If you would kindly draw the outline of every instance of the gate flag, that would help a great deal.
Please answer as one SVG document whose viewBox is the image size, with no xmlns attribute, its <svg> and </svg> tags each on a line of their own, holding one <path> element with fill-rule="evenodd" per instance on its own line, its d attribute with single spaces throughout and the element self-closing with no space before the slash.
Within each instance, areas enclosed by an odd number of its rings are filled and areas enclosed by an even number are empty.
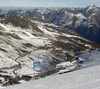
<svg viewBox="0 0 100 89">
<path fill-rule="evenodd" d="M 37 62 L 33 62 L 34 69 L 35 68 L 41 68 L 40 62 L 39 61 Z"/>
<path fill-rule="evenodd" d="M 33 65 L 34 69 L 33 67 L 34 73 L 34 80 L 35 78 L 35 68 L 41 68 L 41 71 L 43 76 L 44 78 L 44 76 L 41 65 L 38 57 L 38 62 L 34 62 L 34 58 L 33 61 Z"/>
</svg>

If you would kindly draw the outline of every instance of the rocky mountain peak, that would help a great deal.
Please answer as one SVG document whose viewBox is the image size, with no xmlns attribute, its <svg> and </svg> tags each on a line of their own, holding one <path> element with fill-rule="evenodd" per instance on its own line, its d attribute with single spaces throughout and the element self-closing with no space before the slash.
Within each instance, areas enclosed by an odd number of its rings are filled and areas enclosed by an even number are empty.
<svg viewBox="0 0 100 89">
<path fill-rule="evenodd" d="M 97 7 L 93 4 L 90 4 L 91 7 Z"/>
<path fill-rule="evenodd" d="M 87 11 L 92 10 L 97 10 L 97 7 L 93 4 L 91 4 L 87 7 Z"/>
</svg>

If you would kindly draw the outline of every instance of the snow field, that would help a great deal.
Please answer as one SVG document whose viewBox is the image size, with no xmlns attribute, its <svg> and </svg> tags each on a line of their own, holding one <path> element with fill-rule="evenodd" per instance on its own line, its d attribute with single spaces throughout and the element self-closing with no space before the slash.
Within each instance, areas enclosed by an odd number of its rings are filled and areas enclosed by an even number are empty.
<svg viewBox="0 0 100 89">
<path fill-rule="evenodd" d="M 11 86 L 6 87 L 2 87 L 0 88 L 9 89 L 100 89 L 100 59 L 99 54 L 100 56 L 100 51 L 98 50 L 94 50 L 96 51 L 93 51 L 89 53 L 84 53 L 80 55 L 83 59 L 84 58 L 90 59 L 84 64 L 86 64 L 86 68 L 85 68 L 71 72 L 59 75 L 50 76 L 36 80 L 35 80 L 28 82 L 22 82 L 22 84 Z M 65 67 L 65 63 L 63 63 L 60 65 L 64 64 Z M 92 57 L 92 62 L 91 60 Z M 68 64 L 69 66 L 69 63 Z"/>
</svg>

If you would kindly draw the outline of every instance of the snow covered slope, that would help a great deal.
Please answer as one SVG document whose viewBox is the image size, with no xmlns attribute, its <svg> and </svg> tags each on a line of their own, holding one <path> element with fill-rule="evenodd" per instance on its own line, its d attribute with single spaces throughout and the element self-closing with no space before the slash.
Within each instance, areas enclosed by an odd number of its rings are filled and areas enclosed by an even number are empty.
<svg viewBox="0 0 100 89">
<path fill-rule="evenodd" d="M 17 74 L 28 74 L 26 75 L 32 74 L 33 76 L 33 57 L 37 62 L 37 57 L 39 58 L 44 72 L 45 72 L 49 69 L 53 69 L 56 65 L 57 64 L 64 61 L 69 60 L 71 59 L 67 57 L 70 56 L 72 57 L 77 51 L 88 51 L 97 47 L 96 44 L 81 37 L 79 35 L 72 31 L 70 31 L 67 29 L 48 23 L 39 22 L 35 21 L 31 21 L 25 17 L 24 16 L 8 15 L 2 22 L 2 24 L 0 24 L 0 69 L 16 73 Z M 36 71 L 39 72 L 39 70 Z"/>
<path fill-rule="evenodd" d="M 48 76 L 50 77 L 43 78 L 36 80 L 34 80 L 30 82 L 27 82 L 22 84 L 6 87 L 2 87 L 0 88 L 7 89 L 100 89 L 100 50 L 97 50 L 93 51 L 89 53 L 84 53 L 80 55 L 82 57 L 87 59 L 86 61 L 86 65 L 87 67 L 83 69 L 78 70 L 68 73 L 60 75 Z"/>
</svg>

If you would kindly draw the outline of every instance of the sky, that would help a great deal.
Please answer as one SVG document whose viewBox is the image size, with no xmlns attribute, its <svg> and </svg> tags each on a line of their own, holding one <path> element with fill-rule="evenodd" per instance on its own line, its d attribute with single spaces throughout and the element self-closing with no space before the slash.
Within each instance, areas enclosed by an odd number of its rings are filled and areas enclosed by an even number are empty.
<svg viewBox="0 0 100 89">
<path fill-rule="evenodd" d="M 100 0 L 0 0 L 0 6 L 16 6 L 17 7 L 21 6 L 26 7 L 83 7 L 87 6 L 91 4 L 93 4 L 97 6 L 100 6 Z"/>
</svg>

